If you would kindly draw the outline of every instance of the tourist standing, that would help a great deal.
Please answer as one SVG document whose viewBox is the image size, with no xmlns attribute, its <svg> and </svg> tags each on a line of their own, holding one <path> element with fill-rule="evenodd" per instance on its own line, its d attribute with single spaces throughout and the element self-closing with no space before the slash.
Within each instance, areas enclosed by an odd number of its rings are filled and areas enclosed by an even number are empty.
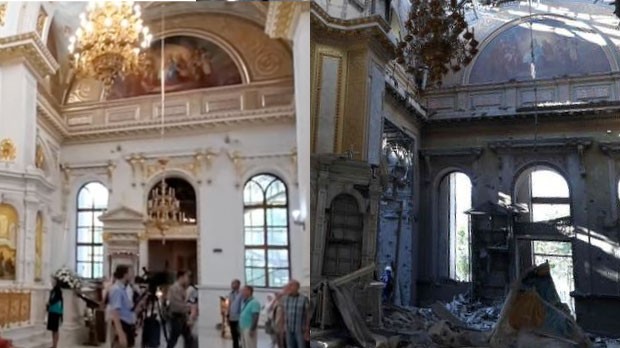
<svg viewBox="0 0 620 348">
<path fill-rule="evenodd" d="M 47 330 L 52 332 L 53 343 L 52 348 L 57 348 L 58 344 L 59 336 L 59 328 L 63 318 L 63 297 L 59 282 L 57 278 L 52 277 L 52 288 L 50 292 L 49 299 L 47 305 L 48 318 L 47 323 Z"/>
<path fill-rule="evenodd" d="M 133 310 L 133 305 L 128 296 L 127 286 L 131 277 L 131 273 L 129 267 L 125 265 L 118 265 L 114 273 L 115 283 L 111 288 L 109 295 L 109 306 L 113 331 L 112 348 L 130 348 L 135 346 L 135 316 Z"/>
<path fill-rule="evenodd" d="M 293 280 L 286 286 L 285 295 L 281 301 L 285 314 L 285 330 L 286 344 L 287 348 L 306 348 L 306 342 L 310 340 L 310 305 L 308 297 L 300 293 L 300 282 Z"/>
<path fill-rule="evenodd" d="M 239 341 L 240 337 L 238 323 L 239 325 L 239 318 L 241 311 L 241 306 L 243 301 L 243 297 L 240 291 L 240 282 L 237 278 L 231 282 L 231 291 L 228 297 L 228 322 L 230 330 L 233 343 L 233 348 L 240 348 Z"/>
<path fill-rule="evenodd" d="M 257 330 L 261 307 L 260 303 L 253 296 L 253 287 L 247 285 L 242 289 L 243 302 L 239 319 L 239 329 L 241 336 L 241 343 L 243 348 L 257 348 Z"/>
<path fill-rule="evenodd" d="M 183 336 L 184 344 L 184 348 L 191 348 L 193 343 L 189 321 L 189 314 L 191 309 L 187 301 L 186 293 L 190 282 L 190 275 L 188 272 L 180 271 L 177 274 L 177 280 L 168 290 L 168 302 L 170 318 L 170 338 L 167 347 L 170 348 L 175 348 L 178 340 L 179 336 Z"/>
</svg>

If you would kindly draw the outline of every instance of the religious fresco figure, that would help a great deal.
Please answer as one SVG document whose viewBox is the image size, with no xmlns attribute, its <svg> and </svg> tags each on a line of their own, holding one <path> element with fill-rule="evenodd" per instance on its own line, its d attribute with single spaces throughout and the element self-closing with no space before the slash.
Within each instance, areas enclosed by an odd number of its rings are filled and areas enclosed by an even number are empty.
<svg viewBox="0 0 620 348">
<path fill-rule="evenodd" d="M 13 206 L 6 204 L 0 204 L 0 280 L 15 280 L 16 270 L 16 249 L 17 241 L 18 213 Z"/>
<path fill-rule="evenodd" d="M 500 33 L 483 46 L 472 67 L 468 83 L 474 84 L 481 83 L 501 83 L 513 80 L 520 81 L 531 80 L 530 64 L 532 60 L 532 45 L 534 52 L 534 61 L 536 68 L 536 78 L 543 79 L 611 72 L 611 66 L 603 49 L 598 42 L 605 39 L 599 34 L 591 33 L 586 36 L 582 29 L 567 24 L 550 16 L 532 18 L 527 22 L 513 26 Z M 529 31 L 532 24 L 532 32 Z"/>
<path fill-rule="evenodd" d="M 161 41 L 154 42 L 141 58 L 140 71 L 117 79 L 114 83 L 112 88 L 107 99 L 117 99 L 152 94 L 157 94 L 161 92 L 161 80 L 164 79 L 167 92 L 242 84 L 243 80 L 237 64 L 233 60 L 221 47 L 205 39 L 189 36 L 172 36 L 165 39 L 163 57 L 164 64 L 163 75 L 161 69 L 162 54 L 161 49 Z"/>
</svg>

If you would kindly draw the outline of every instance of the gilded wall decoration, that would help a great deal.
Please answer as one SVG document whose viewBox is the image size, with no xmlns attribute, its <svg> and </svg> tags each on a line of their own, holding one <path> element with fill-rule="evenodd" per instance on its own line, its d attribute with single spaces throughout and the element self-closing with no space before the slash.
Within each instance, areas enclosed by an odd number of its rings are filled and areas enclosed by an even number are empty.
<svg viewBox="0 0 620 348">
<path fill-rule="evenodd" d="M 42 281 L 43 256 L 43 242 L 44 234 L 42 213 L 38 212 L 36 217 L 35 240 L 35 281 Z"/>
<path fill-rule="evenodd" d="M 15 208 L 8 204 L 0 204 L 0 280 L 15 280 L 16 272 L 16 253 L 19 222 L 18 214 Z"/>
<path fill-rule="evenodd" d="M 7 7 L 7 2 L 4 2 L 0 3 L 0 27 L 4 26 L 5 24 L 6 15 Z"/>
<path fill-rule="evenodd" d="M 167 92 L 180 91 L 201 88 L 224 86 L 241 84 L 243 81 L 239 69 L 233 59 L 220 47 L 211 41 L 191 36 L 174 36 L 165 38 L 164 57 L 164 73 Z M 113 86 L 108 99 L 117 99 L 149 94 L 160 93 L 161 79 L 160 73 L 161 59 L 161 41 L 155 41 L 144 56 L 142 64 L 142 71 L 117 80 Z M 267 68 L 271 61 L 267 58 Z"/>
<path fill-rule="evenodd" d="M 30 321 L 31 292 L 8 289 L 0 291 L 0 328 L 6 328 L 9 326 L 26 323 Z"/>
<path fill-rule="evenodd" d="M 45 158 L 45 154 L 43 148 L 41 144 L 37 144 L 35 152 L 35 164 L 36 168 L 40 169 L 44 169 L 46 161 Z"/>
<path fill-rule="evenodd" d="M 40 37 L 43 37 L 44 30 L 46 22 L 48 16 L 45 10 L 44 10 L 42 6 L 39 11 L 38 17 L 37 20 L 37 26 L 36 30 Z"/>
<path fill-rule="evenodd" d="M 16 147 L 12 140 L 7 138 L 0 141 L 0 161 L 5 161 L 7 162 L 14 161 L 16 157 L 17 152 Z"/>
</svg>

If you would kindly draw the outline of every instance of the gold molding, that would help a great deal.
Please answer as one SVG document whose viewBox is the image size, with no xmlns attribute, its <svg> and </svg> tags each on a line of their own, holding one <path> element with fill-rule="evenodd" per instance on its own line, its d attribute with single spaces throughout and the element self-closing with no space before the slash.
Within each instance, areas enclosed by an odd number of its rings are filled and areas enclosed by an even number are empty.
<svg viewBox="0 0 620 348">
<path fill-rule="evenodd" d="M 265 31 L 271 38 L 278 39 L 284 39 L 291 40 L 293 36 L 295 23 L 300 13 L 311 10 L 309 2 L 281 1 L 276 2 L 270 2 L 265 25 Z"/>
<path fill-rule="evenodd" d="M 37 33 L 33 32 L 0 38 L 0 62 L 3 62 L 14 59 L 22 59 L 39 80 L 49 75 L 53 75 L 59 69 L 59 65 L 47 48 Z"/>
<path fill-rule="evenodd" d="M 48 17 L 47 13 L 43 7 L 40 7 L 38 16 L 37 21 L 37 26 L 36 28 L 37 32 L 42 39 L 43 37 L 46 22 Z"/>
<path fill-rule="evenodd" d="M 2 27 L 6 24 L 5 23 L 7 8 L 7 2 L 4 2 L 0 3 L 0 27 Z"/>
<path fill-rule="evenodd" d="M 43 170 L 45 166 L 46 162 L 45 154 L 42 146 L 40 143 L 36 145 L 35 154 L 35 164 L 36 168 Z"/>
<path fill-rule="evenodd" d="M 312 119 L 313 129 L 311 149 L 315 153 L 318 139 L 320 105 L 321 101 L 320 95 L 320 91 L 322 84 L 322 78 L 323 74 L 322 69 L 323 57 L 329 57 L 339 59 L 337 83 L 336 92 L 337 90 L 336 101 L 336 118 L 334 123 L 333 146 L 334 153 L 337 153 L 342 147 L 342 130 L 344 120 L 343 116 L 345 112 L 345 103 L 343 99 L 347 89 L 345 82 L 347 75 L 346 69 L 348 61 L 346 53 L 332 47 L 320 46 L 316 48 L 316 53 L 315 67 L 313 77 L 315 80 L 315 87 L 311 92 L 311 98 L 315 99 L 314 113 Z"/>
<path fill-rule="evenodd" d="M 6 138 L 0 141 L 0 161 L 9 162 L 13 162 L 16 158 L 17 150 L 15 145 L 13 141 L 10 138 Z"/>
</svg>

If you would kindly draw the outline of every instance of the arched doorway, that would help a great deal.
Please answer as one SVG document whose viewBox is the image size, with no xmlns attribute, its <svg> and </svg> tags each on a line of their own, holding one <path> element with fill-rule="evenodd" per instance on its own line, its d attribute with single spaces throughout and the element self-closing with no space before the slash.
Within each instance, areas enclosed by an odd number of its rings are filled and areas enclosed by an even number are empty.
<svg viewBox="0 0 620 348">
<path fill-rule="evenodd" d="M 172 275 L 181 270 L 190 271 L 195 278 L 198 274 L 198 247 L 197 240 L 199 235 L 196 192 L 191 184 L 184 179 L 176 177 L 165 178 L 165 185 L 172 190 L 179 206 L 179 214 L 175 217 L 179 226 L 175 226 L 164 235 L 160 235 L 155 231 L 149 231 L 148 252 L 148 271 L 154 273 L 164 272 Z M 162 182 L 158 181 L 150 190 L 148 195 L 147 212 L 151 217 L 156 192 L 161 190 Z"/>
<path fill-rule="evenodd" d="M 363 215 L 360 211 L 357 200 L 352 195 L 346 194 L 340 194 L 333 199 L 329 211 L 329 219 L 328 223 L 322 275 L 329 278 L 335 278 L 346 275 L 355 271 L 361 267 L 363 227 Z"/>
</svg>

